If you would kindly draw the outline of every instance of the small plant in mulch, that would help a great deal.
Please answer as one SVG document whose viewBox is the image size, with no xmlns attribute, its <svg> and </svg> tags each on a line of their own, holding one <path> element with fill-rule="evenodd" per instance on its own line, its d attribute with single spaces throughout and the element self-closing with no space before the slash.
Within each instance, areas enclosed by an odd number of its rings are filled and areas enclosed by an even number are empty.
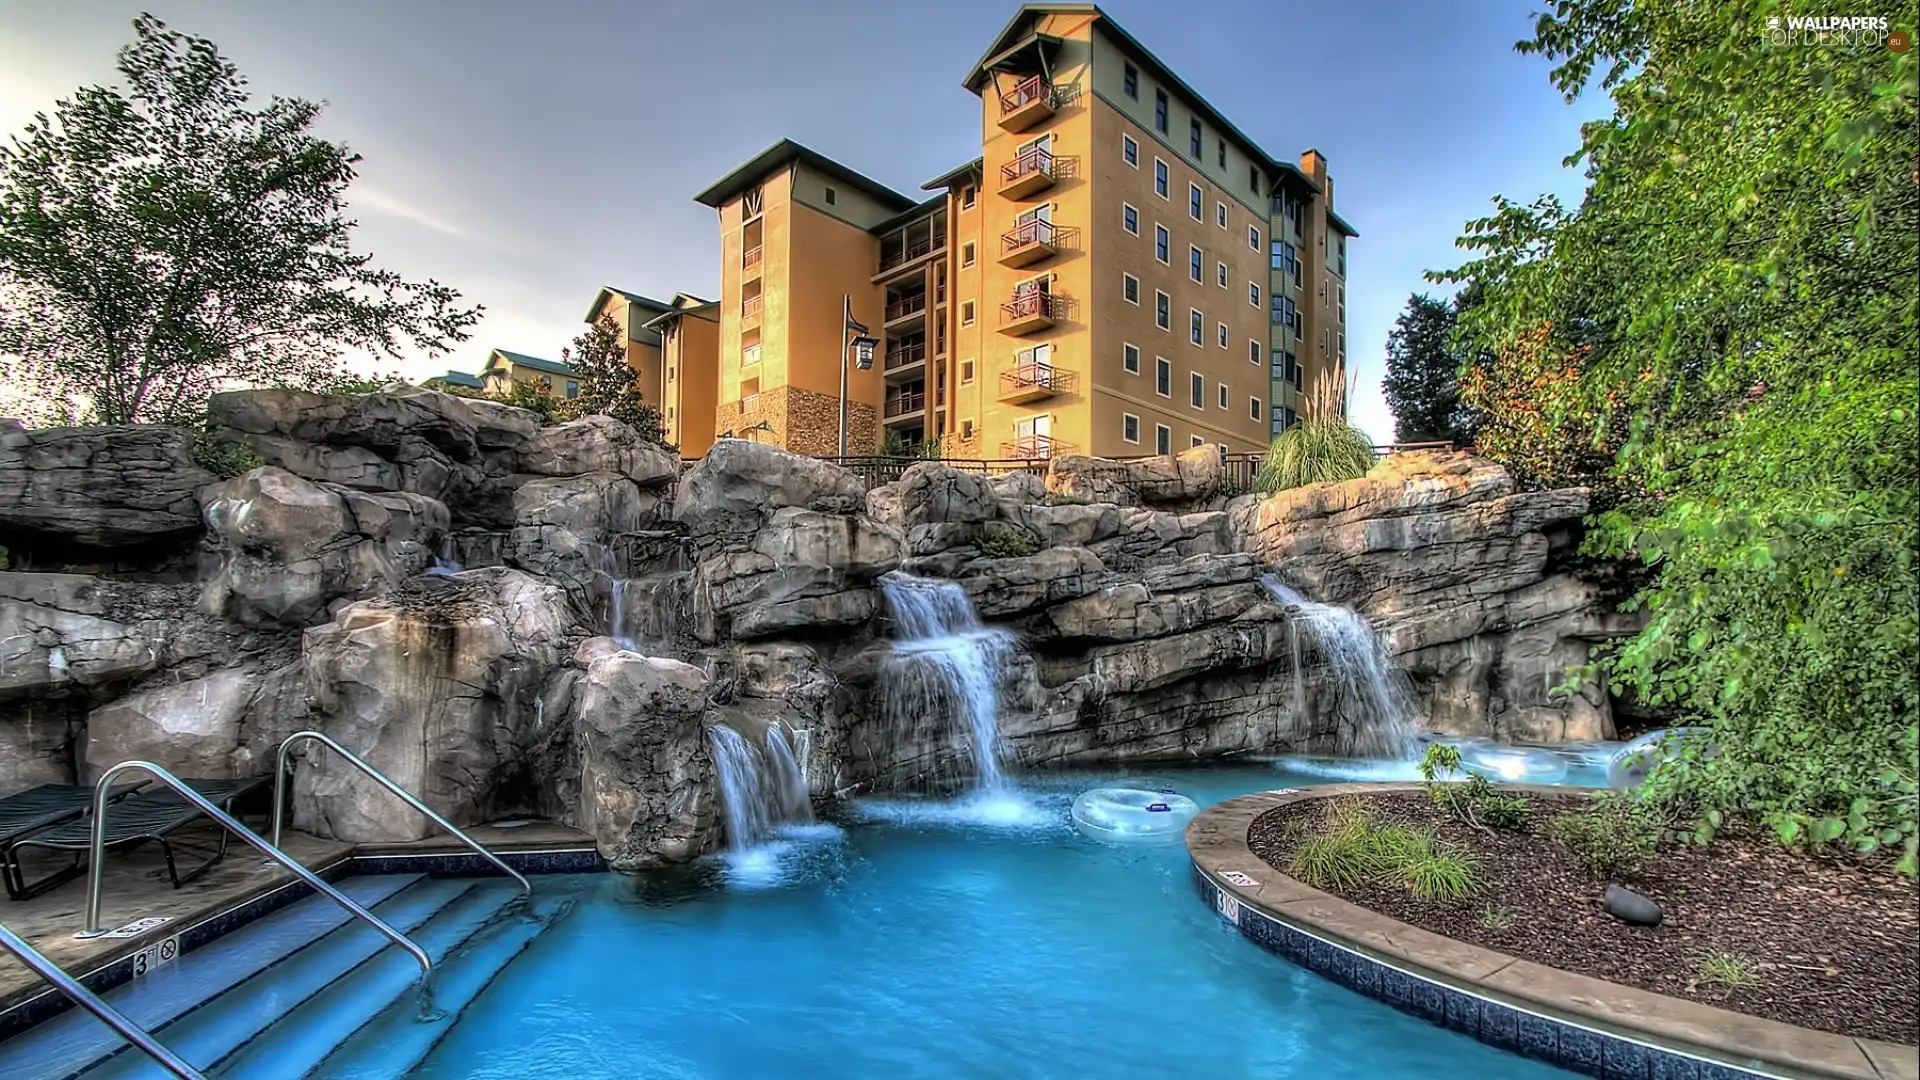
<svg viewBox="0 0 1920 1080">
<path fill-rule="evenodd" d="M 1737 954 L 1716 950 L 1707 950 L 1694 954 L 1691 960 L 1694 978 L 1688 983 L 1687 992 L 1691 994 L 1699 987 L 1718 988 L 1724 995 L 1734 991 L 1757 987 L 1761 981 L 1756 966 Z"/>
<path fill-rule="evenodd" d="M 1484 832 L 1494 829 L 1518 830 L 1525 828 L 1530 818 L 1530 802 L 1523 796 L 1502 794 L 1480 773 L 1462 769 L 1458 747 L 1441 743 L 1429 745 L 1419 766 L 1424 786 L 1435 803 L 1466 824 Z"/>
<path fill-rule="evenodd" d="M 1632 873 L 1656 851 L 1659 832 L 1637 816 L 1625 800 L 1602 796 L 1586 809 L 1563 812 L 1547 822 L 1547 834 L 1568 851 L 1590 873 L 1597 877 L 1612 878 Z"/>
<path fill-rule="evenodd" d="M 1504 908 L 1490 906 L 1482 910 L 1480 921 L 1482 927 L 1489 930 L 1503 930 L 1512 924 L 1513 918 Z"/>
<path fill-rule="evenodd" d="M 1333 803 L 1318 829 L 1301 838 L 1289 865 L 1289 873 L 1315 887 L 1351 888 L 1368 882 L 1397 885 L 1426 900 L 1452 901 L 1469 897 L 1481 890 L 1482 876 L 1478 859 L 1465 849 L 1438 843 L 1430 831 L 1380 823 L 1365 803 L 1353 798 Z"/>
</svg>

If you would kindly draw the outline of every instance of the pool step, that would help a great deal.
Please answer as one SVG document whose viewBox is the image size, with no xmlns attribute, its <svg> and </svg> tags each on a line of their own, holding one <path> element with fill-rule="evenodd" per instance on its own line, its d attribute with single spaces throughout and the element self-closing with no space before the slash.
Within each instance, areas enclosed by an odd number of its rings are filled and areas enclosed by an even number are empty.
<svg viewBox="0 0 1920 1080">
<path fill-rule="evenodd" d="M 313 1072 L 330 1053 L 385 1010 L 404 1018 L 403 1022 L 424 1027 L 418 963 L 400 949 L 384 950 L 329 983 L 220 1059 L 209 1076 L 267 1080 L 299 1080 Z M 459 981 L 460 970 L 466 966 L 466 945 L 483 946 L 498 932 L 514 924 L 528 925 L 524 910 L 507 910 L 520 893 L 512 881 L 487 880 L 474 883 L 463 897 L 443 909 L 411 936 L 435 962 L 431 999 L 437 1014 L 448 1014 L 451 1003 L 438 1002 L 441 983 Z"/>
<path fill-rule="evenodd" d="M 419 965 L 366 923 L 355 919 L 294 952 L 165 1026 L 150 1030 L 162 1044 L 204 1072 L 228 1057 L 249 1041 L 372 959 L 394 957 L 417 973 Z M 476 893 L 478 882 L 465 879 L 425 879 L 412 884 L 373 910 L 394 929 L 417 939 L 429 926 L 444 919 L 462 920 L 478 907 L 476 918 L 482 920 L 500 905 Z M 120 1052 L 78 1074 L 85 1080 L 170 1080 L 170 1075 L 143 1053 L 124 1047 Z M 301 904 L 332 903 L 324 898 L 309 898 Z"/>
<path fill-rule="evenodd" d="M 354 918 L 343 908 L 324 897 L 311 896 L 220 937 L 103 995 L 116 1009 L 150 1031 L 159 1030 L 345 925 Z M 129 1050 L 125 1042 L 88 1013 L 72 1008 L 0 1045 L 0 1075 L 10 1080 L 64 1080 L 107 1058 Z M 350 877 L 335 884 L 343 893 L 365 907 L 376 908 L 423 879 L 420 874 Z M 382 909 L 383 917 L 395 917 L 395 909 Z"/>
<path fill-rule="evenodd" d="M 435 975 L 432 999 L 436 1014 L 432 1020 L 423 1020 L 411 994 L 403 994 L 336 1047 L 306 1076 L 331 1080 L 402 1080 L 423 1062 L 469 1006 L 513 960 L 576 905 L 572 899 L 537 898 L 528 912 L 498 920 L 473 938 Z M 292 1077 L 299 1074 L 262 1072 L 256 1075 Z M 254 1072 L 232 1074 L 254 1077 Z"/>
</svg>

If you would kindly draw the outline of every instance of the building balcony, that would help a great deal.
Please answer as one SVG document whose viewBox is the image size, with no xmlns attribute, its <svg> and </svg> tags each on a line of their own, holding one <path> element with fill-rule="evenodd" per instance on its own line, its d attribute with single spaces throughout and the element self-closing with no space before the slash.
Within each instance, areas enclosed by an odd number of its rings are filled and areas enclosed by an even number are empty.
<svg viewBox="0 0 1920 1080">
<path fill-rule="evenodd" d="M 1000 98 L 999 126 L 1006 132 L 1015 133 L 1026 131 L 1053 117 L 1057 107 L 1057 93 L 1044 76 L 1034 75 L 1022 80 Z"/>
<path fill-rule="evenodd" d="M 883 408 L 884 418 L 889 421 L 914 417 L 924 413 L 927 403 L 927 396 L 923 391 L 886 398 Z"/>
<path fill-rule="evenodd" d="M 763 305 L 763 297 L 759 295 L 744 297 L 741 306 L 741 316 L 743 321 L 757 320 L 761 314 Z"/>
<path fill-rule="evenodd" d="M 1057 454 L 1065 454 L 1073 452 L 1073 445 L 1045 435 L 1028 435 L 1001 443 L 1001 457 L 1008 459 L 1031 460 L 1047 459 Z"/>
<path fill-rule="evenodd" d="M 926 293 L 920 292 L 899 298 L 887 304 L 884 310 L 884 321 L 889 324 L 900 322 L 922 314 L 926 307 Z"/>
<path fill-rule="evenodd" d="M 922 338 L 910 341 L 891 344 L 886 353 L 883 363 L 883 371 L 889 373 L 923 364 L 927 355 L 926 341 Z"/>
<path fill-rule="evenodd" d="M 1075 373 L 1057 368 L 1049 364 L 1032 362 L 1030 353 L 1022 353 L 1022 362 L 1013 369 L 1002 373 L 999 378 L 998 400 L 1007 404 L 1025 404 L 1072 392 L 1076 382 Z"/>
<path fill-rule="evenodd" d="M 1064 317 L 1065 299 L 1043 292 L 1031 291 L 1017 295 L 1002 305 L 1001 332 L 1017 335 L 1024 335 L 1051 327 L 1059 317 Z"/>
<path fill-rule="evenodd" d="M 1052 154 L 1045 146 L 1035 145 L 1022 150 L 1014 160 L 1002 166 L 999 194 L 1008 199 L 1022 199 L 1052 187 L 1055 182 L 1054 162 Z"/>
<path fill-rule="evenodd" d="M 763 247 L 756 246 L 745 250 L 742 257 L 742 276 L 744 280 L 759 276 L 762 266 Z"/>
<path fill-rule="evenodd" d="M 998 261 L 1003 267 L 1014 268 L 1026 267 L 1043 261 L 1057 252 L 1055 228 L 1050 221 L 1035 219 L 1021 222 L 1012 230 L 1002 235 L 1002 248 Z"/>
<path fill-rule="evenodd" d="M 945 233 L 937 233 L 929 237 L 896 246 L 884 246 L 878 264 L 878 273 L 884 273 L 907 264 L 944 248 L 946 244 Z"/>
</svg>

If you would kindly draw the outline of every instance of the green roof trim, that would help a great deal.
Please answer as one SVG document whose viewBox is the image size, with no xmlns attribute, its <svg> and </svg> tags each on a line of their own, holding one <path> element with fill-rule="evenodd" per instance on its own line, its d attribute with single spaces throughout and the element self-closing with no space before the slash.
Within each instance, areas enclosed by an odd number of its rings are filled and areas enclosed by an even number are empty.
<svg viewBox="0 0 1920 1080">
<path fill-rule="evenodd" d="M 490 353 L 485 372 L 491 372 L 496 367 L 495 358 L 504 358 L 511 366 L 524 367 L 547 373 L 573 376 L 577 373 L 569 365 L 503 349 L 495 349 Z"/>
<path fill-rule="evenodd" d="M 601 309 L 609 298 L 616 295 L 622 297 L 630 303 L 655 312 L 669 310 L 671 305 L 633 292 L 609 286 L 603 286 L 597 293 L 582 322 L 592 322 L 596 312 Z"/>
<path fill-rule="evenodd" d="M 479 377 L 462 372 L 449 371 L 442 375 L 433 377 L 426 380 L 429 384 L 437 382 L 474 389 L 480 389 L 484 387 L 484 381 Z"/>
<path fill-rule="evenodd" d="M 718 312 L 720 305 L 717 301 L 705 301 L 692 306 L 674 309 L 656 317 L 645 324 L 645 328 L 658 333 L 663 331 L 667 325 L 682 316 L 692 316 L 711 322 L 719 322 Z"/>
<path fill-rule="evenodd" d="M 1332 226 L 1351 238 L 1358 239 L 1359 235 L 1356 230 L 1337 214 L 1329 208 L 1326 213 L 1327 219 Z"/>
<path fill-rule="evenodd" d="M 792 164 L 804 164 L 862 191 L 897 213 L 915 206 L 914 200 L 830 158 L 789 139 L 781 139 L 697 195 L 695 201 L 707 206 L 718 208 L 761 181 L 769 174 Z"/>
<path fill-rule="evenodd" d="M 984 159 L 978 157 L 923 184 L 920 189 L 927 191 L 950 188 L 954 183 L 974 173 L 983 173 Z"/>
</svg>

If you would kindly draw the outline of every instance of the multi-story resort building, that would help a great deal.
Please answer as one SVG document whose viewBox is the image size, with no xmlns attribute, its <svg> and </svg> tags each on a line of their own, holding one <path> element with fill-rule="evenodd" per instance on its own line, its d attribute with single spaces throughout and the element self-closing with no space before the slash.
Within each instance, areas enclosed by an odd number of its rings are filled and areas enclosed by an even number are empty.
<svg viewBox="0 0 1920 1080">
<path fill-rule="evenodd" d="M 1344 368 L 1346 241 L 1358 234 L 1334 212 L 1326 158 L 1311 149 L 1294 161 L 1274 159 L 1094 4 L 1026 4 L 963 79 L 980 103 L 980 153 L 909 197 L 802 145 L 783 139 L 695 196 L 719 216 L 722 269 L 718 301 L 679 296 L 669 304 L 603 288 L 588 315 L 615 314 L 627 326 L 644 399 L 660 405 L 667 433 L 690 458 L 721 437 L 757 438 L 801 453 L 836 454 L 842 443 L 842 386 L 847 453 L 867 454 L 938 438 L 946 458 L 1036 458 L 1069 451 L 1121 458 L 1215 444 L 1229 451 L 1256 451 L 1298 418 L 1299 402 L 1316 376 Z"/>
</svg>

